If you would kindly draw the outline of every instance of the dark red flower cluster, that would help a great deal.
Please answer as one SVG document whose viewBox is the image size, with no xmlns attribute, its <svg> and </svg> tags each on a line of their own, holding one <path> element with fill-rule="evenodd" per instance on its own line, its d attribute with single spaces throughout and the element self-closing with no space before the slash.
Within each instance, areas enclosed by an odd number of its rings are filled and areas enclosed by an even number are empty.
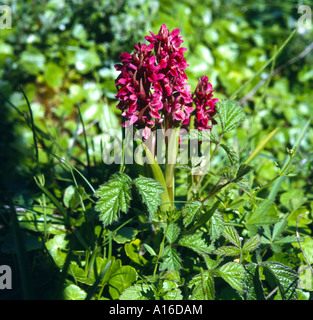
<svg viewBox="0 0 313 320">
<path fill-rule="evenodd" d="M 116 85 L 118 89 L 117 97 L 119 101 L 117 108 L 123 111 L 122 115 L 129 124 L 133 124 L 139 129 L 144 129 L 143 134 L 144 138 L 148 138 L 152 130 L 156 129 L 157 125 L 165 120 L 165 129 L 172 128 L 177 124 L 187 125 L 190 120 L 190 116 L 193 111 L 196 111 L 196 127 L 201 130 L 208 126 L 208 121 L 215 113 L 214 105 L 217 99 L 212 99 L 212 87 L 205 76 L 201 78 L 194 94 L 194 99 L 187 82 L 187 77 L 185 71 L 188 65 L 184 57 L 184 51 L 187 49 L 180 46 L 183 41 L 181 36 L 179 36 L 180 29 L 174 29 L 170 34 L 165 24 L 163 24 L 157 36 L 150 32 L 151 36 L 144 37 L 150 44 L 139 44 L 134 46 L 135 50 L 133 54 L 124 52 L 120 57 L 122 63 L 115 66 L 120 73 L 116 81 Z M 191 105 L 195 102 L 196 110 Z"/>
<path fill-rule="evenodd" d="M 213 118 L 217 111 L 215 105 L 219 99 L 215 98 L 213 100 L 213 95 L 212 84 L 208 80 L 208 76 L 202 76 L 199 80 L 197 87 L 194 93 L 194 102 L 196 107 L 195 124 L 195 128 L 199 130 L 211 129 L 213 124 L 216 124 L 216 122 Z M 210 123 L 211 120 L 211 125 Z"/>
</svg>

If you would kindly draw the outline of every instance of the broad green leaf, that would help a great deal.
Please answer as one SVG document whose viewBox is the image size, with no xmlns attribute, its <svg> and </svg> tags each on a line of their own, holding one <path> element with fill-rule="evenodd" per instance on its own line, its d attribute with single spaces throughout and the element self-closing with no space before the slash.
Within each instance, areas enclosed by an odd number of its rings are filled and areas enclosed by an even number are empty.
<svg viewBox="0 0 313 320">
<path fill-rule="evenodd" d="M 131 241 L 135 239 L 138 232 L 138 230 L 130 227 L 124 227 L 120 229 L 115 233 L 114 232 L 113 239 L 118 243 L 123 244 L 126 242 L 127 242 Z"/>
<path fill-rule="evenodd" d="M 241 249 L 237 247 L 233 246 L 224 246 L 217 248 L 213 253 L 217 255 L 234 256 L 240 255 L 241 251 Z"/>
<path fill-rule="evenodd" d="M 296 300 L 297 296 L 296 289 L 298 285 L 298 273 L 293 270 L 289 267 L 281 263 L 273 261 L 262 262 L 261 266 L 264 268 L 264 273 L 266 277 L 268 276 L 266 272 L 268 272 L 274 279 L 276 285 L 278 286 L 283 300 Z"/>
<path fill-rule="evenodd" d="M 45 64 L 44 73 L 44 78 L 49 87 L 53 88 L 57 88 L 62 86 L 64 75 L 64 70 L 60 67 L 54 63 L 50 63 L 52 62 Z"/>
<path fill-rule="evenodd" d="M 223 217 L 223 215 L 218 211 L 216 211 L 212 216 L 210 220 L 209 229 L 209 233 L 211 241 L 212 242 L 213 242 L 219 238 L 222 233 L 224 229 L 225 223 Z"/>
<path fill-rule="evenodd" d="M 125 289 L 119 297 L 119 300 L 153 300 L 155 297 L 154 292 L 151 287 L 150 285 L 144 283 L 142 284 L 136 284 L 129 287 Z"/>
<path fill-rule="evenodd" d="M 140 239 L 136 239 L 132 241 L 125 243 L 124 247 L 127 255 L 131 260 L 140 265 L 144 265 L 148 262 L 147 261 L 140 253 L 141 243 Z"/>
<path fill-rule="evenodd" d="M 186 204 L 185 204 L 183 208 L 182 207 L 183 222 L 186 228 L 190 223 L 192 223 L 193 222 L 197 215 L 199 215 L 201 211 L 202 207 L 202 203 L 199 201 L 191 201 Z"/>
<path fill-rule="evenodd" d="M 242 265 L 235 262 L 229 262 L 222 266 L 218 269 L 218 275 L 224 279 L 230 286 L 236 290 L 241 291 L 242 291 L 242 283 L 245 276 L 245 270 L 243 266 Z"/>
<path fill-rule="evenodd" d="M 192 300 L 213 300 L 215 299 L 215 295 L 214 280 L 212 275 L 209 271 L 205 271 L 201 273 L 194 276 L 188 284 L 188 288 L 192 288 L 192 293 L 189 299 Z"/>
<path fill-rule="evenodd" d="M 233 226 L 225 226 L 224 229 L 223 233 L 222 233 L 225 238 L 227 239 L 236 246 L 240 248 L 241 246 L 241 241 L 237 231 L 236 230 Z"/>
<path fill-rule="evenodd" d="M 83 300 L 85 299 L 87 295 L 85 291 L 84 291 L 79 287 L 77 285 L 71 284 L 64 289 L 64 299 L 67 300 Z"/>
<path fill-rule="evenodd" d="M 122 266 L 122 267 L 118 269 L 115 273 L 110 275 L 110 278 L 108 283 L 109 285 L 109 292 L 113 300 L 114 299 L 118 299 L 123 291 L 127 288 L 131 286 L 137 279 L 137 273 L 135 269 L 133 267 L 129 266 Z"/>
<path fill-rule="evenodd" d="M 168 226 L 166 234 L 166 238 L 170 244 L 174 243 L 180 233 L 180 229 L 176 223 L 172 223 Z"/>
<path fill-rule="evenodd" d="M 179 271 L 182 267 L 181 263 L 182 261 L 176 249 L 172 246 L 169 245 L 164 248 L 162 256 L 163 261 L 162 262 L 160 265 L 160 270 L 177 271 Z"/>
<path fill-rule="evenodd" d="M 271 200 L 264 200 L 260 202 L 259 202 L 256 209 L 253 212 L 251 216 L 247 218 L 246 224 L 249 225 L 253 225 L 272 224 L 277 222 L 281 220 L 277 216 L 271 215 L 269 213 L 269 211 L 272 205 L 273 204 Z"/>
<path fill-rule="evenodd" d="M 154 215 L 157 211 L 160 204 L 162 203 L 161 194 L 165 192 L 163 188 L 157 181 L 150 178 L 142 177 L 138 177 L 140 178 L 137 178 L 133 181 L 139 192 L 142 198 L 143 202 L 147 207 L 150 216 L 153 220 Z"/>
<path fill-rule="evenodd" d="M 118 219 L 118 215 L 119 211 L 127 213 L 130 206 L 131 194 L 131 181 L 130 177 L 125 174 L 121 173 L 115 173 L 106 184 L 101 185 L 96 194 L 99 198 L 95 207 L 95 211 L 99 211 L 99 217 L 105 227 Z"/>
<path fill-rule="evenodd" d="M 278 237 L 279 237 L 286 227 L 288 223 L 286 220 L 282 220 L 280 221 L 274 225 L 272 235 L 272 240 L 274 240 Z"/>
<path fill-rule="evenodd" d="M 257 248 L 258 248 L 261 242 L 260 237 L 258 234 L 256 234 L 245 242 L 242 248 L 242 250 L 244 253 L 255 250 Z"/>
<path fill-rule="evenodd" d="M 183 298 L 182 293 L 179 287 L 178 286 L 179 281 L 180 283 L 180 278 L 178 272 L 174 271 L 169 271 L 171 272 L 167 272 L 165 276 L 161 278 L 164 278 L 162 285 L 162 299 L 165 300 L 182 300 Z"/>
<path fill-rule="evenodd" d="M 63 251 L 61 251 L 67 248 L 68 240 L 65 240 L 65 234 L 61 234 L 63 235 L 57 235 L 53 237 L 53 238 L 46 242 L 46 247 L 53 259 L 59 269 L 62 269 L 66 259 L 67 254 Z"/>
<path fill-rule="evenodd" d="M 181 238 L 178 243 L 180 245 L 191 249 L 197 253 L 199 254 L 203 254 L 212 252 L 212 246 L 208 246 L 204 238 L 203 237 L 203 232 L 198 232 L 192 235 L 188 235 Z"/>
<path fill-rule="evenodd" d="M 236 104 L 235 102 L 228 100 L 224 100 L 217 103 L 217 108 L 219 116 L 221 120 L 221 123 L 224 134 L 225 133 L 230 131 L 237 127 L 245 118 L 246 116 L 241 107 Z"/>
</svg>

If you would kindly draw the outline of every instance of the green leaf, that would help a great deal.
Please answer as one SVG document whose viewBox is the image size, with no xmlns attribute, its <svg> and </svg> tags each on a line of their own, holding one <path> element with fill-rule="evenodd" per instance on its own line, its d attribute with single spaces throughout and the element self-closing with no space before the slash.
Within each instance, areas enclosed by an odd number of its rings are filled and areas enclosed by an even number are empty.
<svg viewBox="0 0 313 320">
<path fill-rule="evenodd" d="M 49 87 L 53 88 L 57 88 L 62 86 L 64 75 L 64 71 L 62 68 L 55 64 L 51 62 L 45 65 L 44 74 L 44 78 Z"/>
<path fill-rule="evenodd" d="M 143 244 L 145 248 L 150 254 L 150 255 L 154 256 L 158 256 L 157 255 L 153 248 L 147 244 Z"/>
<path fill-rule="evenodd" d="M 192 278 L 188 285 L 189 288 L 192 288 L 192 293 L 189 299 L 192 300 L 213 300 L 215 299 L 215 295 L 214 280 L 212 275 L 209 271 L 205 271 L 202 273 L 198 274 Z"/>
<path fill-rule="evenodd" d="M 174 243 L 180 233 L 180 229 L 177 224 L 173 223 L 172 223 L 168 226 L 166 234 L 166 238 L 170 244 Z"/>
<path fill-rule="evenodd" d="M 144 265 L 148 262 L 147 261 L 141 254 L 139 254 L 141 247 L 141 243 L 140 239 L 136 239 L 132 241 L 125 243 L 124 247 L 127 255 L 131 260 L 140 265 Z"/>
<path fill-rule="evenodd" d="M 209 229 L 209 233 L 211 241 L 213 242 L 220 237 L 224 229 L 225 223 L 223 217 L 223 215 L 218 211 L 216 211 L 212 216 L 210 220 Z"/>
<path fill-rule="evenodd" d="M 266 300 L 264 291 L 262 283 L 260 279 L 259 268 L 258 264 L 254 263 L 250 263 L 244 267 L 246 271 L 245 276 L 243 283 L 243 293 L 246 297 L 247 300 Z"/>
<path fill-rule="evenodd" d="M 268 276 L 266 272 L 267 272 L 274 278 L 275 284 L 278 286 L 283 300 L 297 300 L 297 295 L 296 291 L 298 284 L 298 273 L 293 270 L 289 267 L 281 263 L 273 261 L 268 261 L 260 263 L 264 269 L 264 273 L 266 277 Z"/>
<path fill-rule="evenodd" d="M 242 248 L 242 252 L 246 253 L 247 252 L 252 251 L 259 247 L 259 246 L 261 242 L 260 237 L 258 234 L 256 234 L 245 242 Z"/>
<path fill-rule="evenodd" d="M 272 205 L 273 204 L 271 200 L 266 199 L 266 200 L 261 201 L 257 206 L 257 207 L 253 212 L 251 216 L 247 218 L 246 224 L 249 225 L 254 225 L 271 224 L 275 223 L 279 221 L 280 221 L 279 217 L 272 215 L 268 214 L 270 209 Z"/>
<path fill-rule="evenodd" d="M 131 194 L 131 181 L 130 177 L 125 174 L 121 173 L 115 173 L 106 184 L 101 185 L 96 194 L 99 198 L 95 207 L 95 211 L 99 211 L 99 217 L 102 222 L 104 227 L 110 224 L 114 221 L 118 220 L 118 215 L 119 211 L 127 213 L 130 206 Z"/>
<path fill-rule="evenodd" d="M 228 145 L 224 143 L 222 143 L 221 145 L 220 143 L 220 147 L 222 147 L 226 153 L 230 161 L 231 165 L 234 165 L 238 163 L 239 159 L 237 153 Z"/>
<path fill-rule="evenodd" d="M 190 223 L 192 223 L 198 214 L 200 214 L 202 207 L 202 203 L 199 201 L 190 201 L 182 208 L 183 222 L 186 228 Z"/>
<path fill-rule="evenodd" d="M 203 232 L 198 232 L 192 235 L 188 235 L 181 238 L 178 243 L 180 245 L 191 249 L 197 253 L 199 254 L 203 254 L 212 252 L 212 247 L 207 245 L 204 238 L 203 237 Z"/>
<path fill-rule="evenodd" d="M 233 256 L 237 256 L 240 255 L 241 251 L 241 248 L 236 247 L 232 246 L 222 246 L 215 250 L 214 251 L 213 253 L 217 255 Z"/>
<path fill-rule="evenodd" d="M 241 291 L 242 291 L 242 283 L 245 276 L 245 270 L 243 266 L 242 265 L 235 262 L 229 262 L 222 266 L 218 269 L 218 275 L 224 279 L 230 286 L 236 290 Z"/>
<path fill-rule="evenodd" d="M 149 178 L 144 177 L 141 177 L 137 178 L 133 181 L 139 192 L 142 198 L 143 202 L 147 207 L 150 216 L 153 220 L 154 215 L 157 211 L 159 206 L 162 202 L 161 196 L 160 195 L 165 192 L 164 191 L 163 187 L 156 180 Z"/>
<path fill-rule="evenodd" d="M 286 227 L 288 223 L 286 220 L 282 220 L 280 221 L 274 225 L 273 231 L 272 234 L 272 240 L 274 240 L 278 237 L 279 237 Z"/>
<path fill-rule="evenodd" d="M 246 175 L 255 168 L 252 166 L 247 165 L 245 164 L 241 164 L 237 172 L 235 181 L 238 181 L 239 180 Z"/>
<path fill-rule="evenodd" d="M 172 246 L 169 245 L 164 248 L 162 256 L 163 261 L 160 265 L 160 270 L 178 271 L 182 268 L 181 261 L 182 261 L 176 249 Z"/>
<path fill-rule="evenodd" d="M 110 278 L 108 283 L 109 285 L 109 292 L 113 300 L 114 299 L 118 299 L 123 291 L 127 288 L 131 286 L 137 279 L 137 273 L 135 269 L 133 267 L 129 266 L 121 266 L 115 273 L 110 275 Z"/>
<path fill-rule="evenodd" d="M 142 283 L 144 284 L 136 284 L 129 287 L 125 289 L 121 295 L 119 296 L 119 300 L 151 300 L 155 299 L 154 291 L 152 289 L 150 285 L 146 284 Z"/>
<path fill-rule="evenodd" d="M 46 242 L 46 247 L 53 259 L 59 269 L 62 269 L 66 259 L 67 254 L 66 253 L 62 251 L 62 249 L 66 249 L 68 242 L 68 240 L 65 240 L 65 235 L 63 234 L 61 235 L 57 235 L 53 237 L 53 238 Z"/>
<path fill-rule="evenodd" d="M 268 135 L 261 139 L 261 141 L 260 141 L 255 149 L 244 163 L 244 164 L 249 165 L 258 155 L 264 149 L 267 144 L 274 136 L 280 128 L 278 127 L 268 134 Z"/>
<path fill-rule="evenodd" d="M 217 108 L 219 116 L 221 120 L 222 130 L 223 128 L 223 133 L 229 132 L 235 128 L 244 120 L 246 116 L 241 107 L 236 104 L 235 102 L 228 100 L 224 100 L 217 103 Z"/>
<path fill-rule="evenodd" d="M 222 233 L 225 238 L 227 239 L 236 246 L 240 248 L 241 246 L 241 241 L 239 236 L 236 230 L 233 226 L 225 226 L 224 229 L 223 233 Z"/>
<path fill-rule="evenodd" d="M 130 227 L 124 227 L 120 229 L 113 235 L 114 242 L 115 241 L 120 244 L 124 244 L 126 242 L 133 241 L 138 233 L 138 230 Z"/>
<path fill-rule="evenodd" d="M 71 284 L 64 289 L 64 299 L 67 300 L 83 300 L 85 299 L 87 295 L 85 291 L 84 291 L 79 287 L 77 285 Z"/>
</svg>

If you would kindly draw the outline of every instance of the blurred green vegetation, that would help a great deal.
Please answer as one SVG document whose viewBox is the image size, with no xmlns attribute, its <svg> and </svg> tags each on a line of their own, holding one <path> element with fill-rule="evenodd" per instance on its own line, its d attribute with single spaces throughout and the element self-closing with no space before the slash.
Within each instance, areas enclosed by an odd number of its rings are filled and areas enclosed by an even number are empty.
<svg viewBox="0 0 313 320">
<path fill-rule="evenodd" d="M 220 98 L 229 97 L 259 71 L 275 53 L 297 26 L 299 1 L 290 0 L 282 2 L 259 0 L 204 0 L 183 0 L 178 2 L 161 0 L 71 0 L 34 0 L 16 1 L 1 1 L 12 7 L 12 29 L 0 29 L 0 179 L 0 204 L 4 220 L 9 201 L 13 201 L 16 206 L 27 207 L 42 205 L 41 192 L 33 177 L 43 174 L 45 178 L 45 187 L 51 191 L 57 199 L 65 199 L 65 207 L 76 209 L 80 199 L 71 188 L 72 173 L 54 155 L 65 156 L 96 185 L 104 182 L 116 168 L 104 166 L 101 160 L 101 150 L 107 146 L 110 138 L 104 134 L 111 128 L 120 129 L 119 113 L 116 107 L 114 80 L 116 76 L 114 65 L 123 51 L 132 52 L 134 44 L 145 41 L 143 37 L 151 31 L 157 33 L 163 22 L 169 29 L 180 28 L 186 49 L 187 71 L 189 83 L 194 89 L 200 76 L 207 74 L 216 91 L 214 95 Z M 228 137 L 243 161 L 262 138 L 278 126 L 279 131 L 254 163 L 256 169 L 250 177 L 252 185 L 262 185 L 277 175 L 275 163 L 282 165 L 286 156 L 286 148 L 292 148 L 301 130 L 313 113 L 313 53 L 312 40 L 313 30 L 298 30 L 280 54 L 235 97 L 248 116 L 242 126 Z M 295 228 L 297 216 L 309 210 L 309 215 L 303 218 L 299 225 L 306 239 L 302 246 L 313 264 L 312 248 L 313 166 L 313 129 L 311 125 L 294 160 L 296 176 L 284 179 L 276 198 L 277 210 L 286 215 L 291 226 Z M 9 253 L 10 236 L 1 228 L 0 233 L 0 254 Z M 25 249 L 33 254 L 41 246 L 30 236 Z M 274 252 L 272 259 L 286 263 L 288 252 Z M 299 250 L 290 260 L 298 259 L 295 264 L 307 265 L 304 258 Z M 47 276 L 46 269 L 41 270 L 50 285 L 53 281 Z M 49 292 L 45 285 L 39 288 L 49 297 Z M 46 259 L 43 254 L 36 258 L 37 262 Z M 3 262 L 12 258 L 3 255 Z M 260 196 L 267 194 L 267 189 Z"/>
</svg>

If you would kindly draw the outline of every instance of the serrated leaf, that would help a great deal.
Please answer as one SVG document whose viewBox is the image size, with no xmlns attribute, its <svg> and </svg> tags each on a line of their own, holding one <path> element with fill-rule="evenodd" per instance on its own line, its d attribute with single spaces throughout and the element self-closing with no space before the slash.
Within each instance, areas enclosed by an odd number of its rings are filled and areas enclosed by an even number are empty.
<svg viewBox="0 0 313 320">
<path fill-rule="evenodd" d="M 180 239 L 178 243 L 180 245 L 191 249 L 197 253 L 200 254 L 210 253 L 212 250 L 213 249 L 212 246 L 208 246 L 205 241 L 203 237 L 203 233 L 202 232 L 198 232 L 196 233 L 191 235 L 185 236 Z"/>
<path fill-rule="evenodd" d="M 223 148 L 227 155 L 230 161 L 231 165 L 237 164 L 239 160 L 238 157 L 237 153 L 228 145 L 224 143 L 223 143 L 219 145 Z"/>
<path fill-rule="evenodd" d="M 246 253 L 247 252 L 255 250 L 259 246 L 261 242 L 260 237 L 258 234 L 256 234 L 245 242 L 242 248 L 242 252 Z"/>
<path fill-rule="evenodd" d="M 216 211 L 212 216 L 210 220 L 209 231 L 211 242 L 213 242 L 220 237 L 224 229 L 225 223 L 223 217 L 223 215 L 218 211 Z"/>
<path fill-rule="evenodd" d="M 230 286 L 236 290 L 241 291 L 242 291 L 242 283 L 245 276 L 245 270 L 243 266 L 242 265 L 235 262 L 229 262 L 222 266 L 218 269 L 218 275 L 222 277 Z"/>
<path fill-rule="evenodd" d="M 236 104 L 235 102 L 228 100 L 222 100 L 224 101 L 219 101 L 217 104 L 217 108 L 219 116 L 221 120 L 221 123 L 224 134 L 225 133 L 230 131 L 237 127 L 245 118 L 246 116 L 241 107 Z"/>
<path fill-rule="evenodd" d="M 190 223 L 192 223 L 193 222 L 195 218 L 201 211 L 202 207 L 202 203 L 199 201 L 191 201 L 186 204 L 185 204 L 183 208 L 182 207 L 183 222 L 186 228 Z"/>
<path fill-rule="evenodd" d="M 147 207 L 150 216 L 153 220 L 154 215 L 157 211 L 159 206 L 162 203 L 161 194 L 165 192 L 161 184 L 155 180 L 150 178 L 143 177 L 139 177 L 134 180 L 134 183 L 138 190 L 142 198 L 143 202 Z"/>
<path fill-rule="evenodd" d="M 214 300 L 215 296 L 214 280 L 212 275 L 209 271 L 205 271 L 202 273 L 198 274 L 192 278 L 188 285 L 189 288 L 192 288 L 192 293 L 190 299 L 191 300 Z"/>
<path fill-rule="evenodd" d="M 177 224 L 173 223 L 172 223 L 168 226 L 166 234 L 166 238 L 170 244 L 174 243 L 180 233 L 180 229 Z"/>
<path fill-rule="evenodd" d="M 243 283 L 243 292 L 246 297 L 247 300 L 266 300 L 262 283 L 260 279 L 259 268 L 259 266 L 255 263 L 251 263 L 243 267 L 246 269 L 245 277 Z"/>
<path fill-rule="evenodd" d="M 241 251 L 241 249 L 237 247 L 231 246 L 222 246 L 215 250 L 214 251 L 213 253 L 217 255 L 234 256 L 240 255 Z"/>
<path fill-rule="evenodd" d="M 266 277 L 266 270 L 272 275 L 275 280 L 276 284 L 279 288 L 283 300 L 297 300 L 297 295 L 296 291 L 298 284 L 298 273 L 293 270 L 289 267 L 281 263 L 273 261 L 262 262 L 261 266 L 264 268 L 264 273 Z"/>
<path fill-rule="evenodd" d="M 286 227 L 288 223 L 286 220 L 282 220 L 280 221 L 274 225 L 273 231 L 272 234 L 272 240 L 274 240 L 283 232 Z"/>
<path fill-rule="evenodd" d="M 162 256 L 163 261 L 160 265 L 160 270 L 177 271 L 178 271 L 182 268 L 181 261 L 182 261 L 176 249 L 172 246 L 169 245 L 164 248 Z"/>
<path fill-rule="evenodd" d="M 225 238 L 227 239 L 236 246 L 239 247 L 241 247 L 241 241 L 239 236 L 236 230 L 233 226 L 225 226 L 224 229 L 223 233 L 222 233 Z"/>
<path fill-rule="evenodd" d="M 136 284 L 134 285 L 129 287 L 125 289 L 122 293 L 119 298 L 119 300 L 153 300 L 155 296 L 155 295 L 150 285 L 146 284 Z"/>
<path fill-rule="evenodd" d="M 246 175 L 255 168 L 252 166 L 250 166 L 246 164 L 241 164 L 238 170 L 236 175 L 236 179 L 234 180 L 238 181 L 239 180 Z"/>
<path fill-rule="evenodd" d="M 280 221 L 279 217 L 272 215 L 268 214 L 269 211 L 272 205 L 272 201 L 267 199 L 260 202 L 257 207 L 253 212 L 251 216 L 247 219 L 246 224 L 251 225 L 255 225 L 272 224 L 277 222 Z"/>
<path fill-rule="evenodd" d="M 131 194 L 131 179 L 128 175 L 121 173 L 115 173 L 108 182 L 100 186 L 96 194 L 99 198 L 95 207 L 95 211 L 99 211 L 99 217 L 105 227 L 118 219 L 119 210 L 120 211 L 127 213 L 130 206 Z"/>
</svg>

